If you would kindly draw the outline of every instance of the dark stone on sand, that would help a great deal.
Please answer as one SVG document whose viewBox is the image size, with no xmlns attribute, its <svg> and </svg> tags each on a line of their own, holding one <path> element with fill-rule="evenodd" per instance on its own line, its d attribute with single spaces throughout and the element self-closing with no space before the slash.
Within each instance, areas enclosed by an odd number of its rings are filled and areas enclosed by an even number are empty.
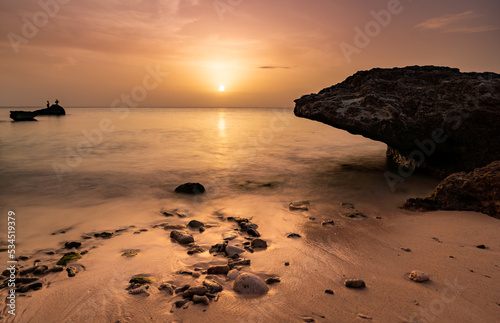
<svg viewBox="0 0 500 323">
<path fill-rule="evenodd" d="M 25 269 L 21 270 L 20 273 L 21 276 L 27 275 L 33 273 L 37 268 L 37 266 L 35 266 Z"/>
<path fill-rule="evenodd" d="M 95 232 L 94 237 L 98 238 L 109 239 L 114 236 L 114 232 L 108 231 L 102 231 L 104 232 L 96 233 Z"/>
<path fill-rule="evenodd" d="M 324 291 L 326 292 L 325 293 L 333 295 L 334 293 L 334 291 L 329 289 L 328 289 Z"/>
<path fill-rule="evenodd" d="M 476 247 L 480 249 L 486 249 L 486 247 L 483 243 L 482 245 L 477 245 Z"/>
<path fill-rule="evenodd" d="M 65 269 L 61 266 L 55 266 L 50 268 L 44 273 L 51 273 L 60 272 L 64 270 Z"/>
<path fill-rule="evenodd" d="M 28 285 L 23 285 L 16 289 L 16 292 L 23 293 L 25 293 L 31 290 L 40 290 L 43 286 L 44 285 L 40 282 L 36 282 Z"/>
<path fill-rule="evenodd" d="M 46 273 L 48 269 L 48 266 L 44 265 L 39 265 L 41 266 L 37 266 L 33 272 L 34 275 L 42 275 Z"/>
<path fill-rule="evenodd" d="M 255 239 L 251 241 L 251 247 L 254 249 L 266 249 L 267 247 L 267 242 L 265 240 L 261 239 Z"/>
<path fill-rule="evenodd" d="M 289 262 L 285 262 L 284 265 L 286 266 L 290 266 L 290 263 Z"/>
<path fill-rule="evenodd" d="M 227 240 L 225 243 L 221 244 L 216 244 L 212 246 L 211 247 L 209 251 L 211 253 L 225 253 L 226 248 L 227 244 Z"/>
<path fill-rule="evenodd" d="M 199 183 L 186 183 L 177 187 L 175 190 L 176 193 L 192 194 L 194 195 L 198 194 L 202 194 L 205 192 L 205 188 Z"/>
<path fill-rule="evenodd" d="M 208 290 L 208 292 L 214 294 L 222 291 L 223 289 L 223 287 L 218 283 L 213 280 L 209 279 L 205 279 L 203 282 L 203 284 Z"/>
<path fill-rule="evenodd" d="M 292 233 L 288 235 L 287 234 L 287 238 L 301 238 L 301 235 L 296 233 Z"/>
<path fill-rule="evenodd" d="M 191 287 L 182 293 L 182 297 L 185 298 L 192 298 L 194 294 L 195 295 L 203 296 L 204 295 L 208 292 L 208 288 L 204 286 L 194 286 L 196 287 Z"/>
<path fill-rule="evenodd" d="M 333 220 L 327 220 L 329 221 L 324 221 L 321 223 L 323 226 L 330 225 L 334 226 L 334 224 L 335 224 Z"/>
<path fill-rule="evenodd" d="M 345 279 L 344 285 L 349 288 L 362 288 L 366 287 L 366 285 L 364 281 L 359 279 L 347 279 L 346 281 Z"/>
<path fill-rule="evenodd" d="M 252 229 L 247 230 L 247 232 L 250 236 L 255 237 L 259 237 L 261 236 L 259 232 L 255 229 L 251 228 Z"/>
<path fill-rule="evenodd" d="M 228 266 L 232 269 L 237 266 L 249 266 L 251 262 L 250 259 L 243 258 L 240 258 L 236 259 L 229 259 L 228 262 Z"/>
<path fill-rule="evenodd" d="M 179 300 L 175 302 L 174 301 L 174 305 L 176 308 L 180 308 L 185 305 L 188 301 L 189 300 Z"/>
<path fill-rule="evenodd" d="M 193 245 L 195 246 L 192 246 L 188 249 L 187 254 L 192 255 L 198 253 L 202 253 L 206 251 L 206 250 L 201 247 L 197 245 Z"/>
<path fill-rule="evenodd" d="M 204 223 L 201 222 L 197 220 L 191 220 L 188 224 L 187 226 L 192 229 L 199 229 L 203 227 L 204 227 Z"/>
<path fill-rule="evenodd" d="M 384 142 L 388 145 L 387 156 L 401 166 L 412 167 L 418 166 L 426 168 L 443 175 L 461 171 L 469 171 L 500 159 L 500 75 L 493 73 L 462 73 L 457 69 L 445 67 L 425 66 L 409 66 L 411 67 L 386 69 L 379 68 L 358 72 L 341 83 L 325 89 L 316 94 L 306 95 L 295 101 L 294 115 L 322 122 L 354 134 L 359 134 L 371 139 Z M 423 162 L 416 152 L 425 157 Z"/>
<path fill-rule="evenodd" d="M 308 206 L 310 203 L 306 201 L 301 201 L 303 202 L 290 202 L 289 205 L 289 210 L 297 210 L 306 211 L 308 210 Z"/>
<path fill-rule="evenodd" d="M 185 291 L 190 288 L 190 285 L 189 284 L 185 284 L 185 285 L 179 288 L 175 289 L 175 294 L 183 293 Z"/>
<path fill-rule="evenodd" d="M 129 283 L 142 284 L 140 285 L 146 284 L 150 284 L 154 282 L 154 279 L 149 277 L 141 276 L 134 276 L 134 277 L 130 279 Z"/>
<path fill-rule="evenodd" d="M 16 277 L 16 283 L 23 284 L 28 284 L 39 281 L 39 278 L 29 277 Z"/>
<path fill-rule="evenodd" d="M 185 232 L 180 231 L 176 230 L 174 230 L 170 233 L 170 237 L 176 241 L 181 244 L 188 244 L 194 242 L 194 240 L 193 236 Z"/>
<path fill-rule="evenodd" d="M 281 281 L 279 277 L 270 277 L 265 280 L 265 283 L 269 285 L 276 283 L 280 283 Z"/>
<path fill-rule="evenodd" d="M 72 277 L 76 276 L 77 272 L 77 269 L 75 267 L 71 266 L 71 267 L 66 268 L 67 274 L 68 272 L 68 277 Z"/>
<path fill-rule="evenodd" d="M 264 280 L 263 280 L 258 276 L 254 274 L 248 273 L 241 273 L 235 280 L 233 284 L 233 289 L 236 293 L 246 295 L 262 295 L 266 294 L 269 290 L 269 288 L 266 284 Z"/>
<path fill-rule="evenodd" d="M 484 167 L 476 169 L 468 173 L 464 172 L 455 173 L 447 177 L 440 183 L 429 197 L 423 198 L 411 198 L 406 201 L 402 207 L 409 210 L 416 211 L 449 210 L 458 210 L 482 212 L 496 218 L 500 219 L 500 161 L 496 161 Z"/>
<path fill-rule="evenodd" d="M 64 248 L 66 249 L 79 248 L 82 244 L 79 242 L 73 241 L 71 242 L 65 242 Z"/>
<path fill-rule="evenodd" d="M 230 267 L 227 265 L 219 265 L 215 266 L 212 266 L 207 269 L 207 274 L 212 275 L 210 274 L 217 275 L 227 275 L 228 271 L 229 273 Z"/>
<path fill-rule="evenodd" d="M 193 295 L 192 299 L 195 304 L 198 304 L 209 305 L 209 300 L 207 296 L 205 296 Z"/>
</svg>

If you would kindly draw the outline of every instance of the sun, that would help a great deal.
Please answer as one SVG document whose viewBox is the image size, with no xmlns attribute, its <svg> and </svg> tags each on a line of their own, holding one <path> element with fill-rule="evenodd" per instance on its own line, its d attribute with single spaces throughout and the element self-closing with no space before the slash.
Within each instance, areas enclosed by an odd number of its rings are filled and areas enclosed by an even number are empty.
<svg viewBox="0 0 500 323">
<path fill-rule="evenodd" d="M 219 88 L 219 92 L 224 92 L 225 90 L 225 86 L 224 85 L 220 85 Z"/>
</svg>

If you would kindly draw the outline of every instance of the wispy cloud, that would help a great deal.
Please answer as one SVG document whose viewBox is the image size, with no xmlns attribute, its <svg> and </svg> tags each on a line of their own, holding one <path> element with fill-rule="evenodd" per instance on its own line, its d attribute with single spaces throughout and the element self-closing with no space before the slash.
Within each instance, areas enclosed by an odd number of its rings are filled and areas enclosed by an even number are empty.
<svg viewBox="0 0 500 323">
<path fill-rule="evenodd" d="M 445 32 L 452 33 L 477 33 L 491 31 L 500 29 L 498 28 L 500 27 L 490 26 L 481 26 L 479 27 L 461 27 L 453 28 L 446 30 L 445 31 Z"/>
<path fill-rule="evenodd" d="M 416 25 L 415 24 L 415 28 L 426 30 L 440 30 L 447 33 L 476 33 L 489 31 L 499 29 L 498 27 L 492 26 L 456 26 L 456 25 L 464 22 L 464 21 L 482 17 L 473 11 L 466 11 L 461 13 L 455 14 L 447 14 L 442 16 L 429 19 L 422 22 Z"/>
</svg>

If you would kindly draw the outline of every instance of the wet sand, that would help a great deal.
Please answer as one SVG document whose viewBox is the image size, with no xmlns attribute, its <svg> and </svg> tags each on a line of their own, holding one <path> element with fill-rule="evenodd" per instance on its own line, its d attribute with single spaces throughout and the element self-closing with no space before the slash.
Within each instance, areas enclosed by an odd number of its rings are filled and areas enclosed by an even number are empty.
<svg viewBox="0 0 500 323">
<path fill-rule="evenodd" d="M 366 218 L 345 218 L 338 213 L 338 203 L 311 199 L 308 211 L 292 211 L 288 209 L 289 199 L 276 200 L 276 196 L 265 197 L 260 194 L 245 193 L 238 196 L 238 203 L 223 198 L 192 206 L 189 198 L 181 199 L 176 204 L 164 205 L 165 201 L 145 203 L 149 208 L 131 207 L 113 226 L 107 219 L 88 228 L 83 221 L 61 233 L 40 238 L 42 246 L 52 245 L 56 255 L 46 255 L 47 247 L 37 253 L 34 247 L 29 260 L 19 262 L 28 268 L 36 258 L 48 265 L 55 263 L 66 250 L 60 249 L 65 241 L 82 241 L 81 250 L 90 250 L 81 259 L 67 266 L 74 265 L 80 270 L 75 277 L 68 277 L 66 271 L 43 276 L 44 288 L 18 296 L 15 321 L 3 311 L 4 321 L 11 322 L 244 322 L 301 322 L 310 318 L 318 322 L 350 322 L 371 319 L 376 322 L 495 322 L 500 315 L 500 286 L 498 279 L 500 272 L 500 222 L 483 214 L 472 212 L 448 212 L 414 213 L 391 206 L 375 206 L 369 201 L 354 201 L 356 207 Z M 186 247 L 172 241 L 169 236 L 170 231 L 153 225 L 164 222 L 185 225 L 193 218 L 214 226 L 201 233 L 191 230 L 197 244 L 206 249 L 222 240 L 221 234 L 238 228 L 235 222 L 220 219 L 216 213 L 250 218 L 268 245 L 266 250 L 246 252 L 241 255 L 251 260 L 251 266 L 242 266 L 241 271 L 256 273 L 262 277 L 279 276 L 282 282 L 271 285 L 268 295 L 256 297 L 239 296 L 232 289 L 232 283 L 221 274 L 215 279 L 224 287 L 217 302 L 211 301 L 209 306 L 189 303 L 188 308 L 172 308 L 172 303 L 181 298 L 157 289 L 161 282 L 168 281 L 180 286 L 187 284 L 202 284 L 205 274 L 198 278 L 175 273 L 180 270 L 207 269 L 210 265 L 227 263 L 227 258 L 207 252 L 187 256 Z M 149 290 L 150 296 L 129 294 L 126 289 L 131 276 L 148 275 L 155 279 Z M 136 226 L 118 233 L 111 239 L 82 239 L 81 234 L 124 228 L 127 224 Z M 419 283 L 409 280 L 408 276 L 411 270 L 420 270 L 430 275 L 430 282 Z M 367 287 L 363 289 L 350 289 L 344 286 L 344 279 L 355 278 L 364 280 Z M 188 217 L 165 217 L 158 212 L 162 209 L 183 209 Z M 242 234 L 229 244 L 242 247 L 247 235 Z M 83 209 L 80 217 L 98 212 L 101 207 Z M 122 252 L 131 249 L 138 251 L 138 255 L 130 258 L 121 256 Z M 287 238 L 288 233 L 298 233 L 302 238 Z M 323 220 L 333 220 L 335 225 L 321 225 Z M 149 230 L 136 235 L 141 228 Z M 482 244 L 486 245 L 486 249 L 476 248 Z M 332 289 L 333 295 L 324 292 Z"/>
</svg>

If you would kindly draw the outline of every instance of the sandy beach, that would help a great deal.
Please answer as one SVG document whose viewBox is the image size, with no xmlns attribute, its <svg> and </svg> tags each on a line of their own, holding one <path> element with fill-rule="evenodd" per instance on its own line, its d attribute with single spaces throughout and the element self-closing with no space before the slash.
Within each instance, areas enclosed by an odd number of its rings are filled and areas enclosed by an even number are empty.
<svg viewBox="0 0 500 323">
<path fill-rule="evenodd" d="M 7 322 L 137 322 L 152 321 L 175 322 L 286 322 L 347 322 L 369 320 L 380 322 L 495 322 L 500 312 L 499 286 L 498 282 L 500 253 L 499 220 L 474 212 L 448 212 L 414 213 L 391 206 L 374 206 L 369 201 L 356 203 L 356 207 L 366 218 L 347 218 L 338 214 L 338 206 L 319 200 L 311 200 L 307 210 L 289 210 L 287 201 L 273 201 L 255 193 L 240 195 L 238 205 L 230 209 L 214 210 L 214 204 L 227 204 L 223 199 L 188 210 L 189 198 L 175 205 L 175 209 L 184 209 L 187 217 L 165 217 L 157 211 L 129 208 L 130 214 L 142 213 L 134 227 L 117 233 L 110 239 L 94 238 L 83 240 L 79 237 L 84 233 L 70 228 L 63 234 L 50 235 L 56 253 L 64 241 L 83 241 L 80 250 L 90 250 L 80 260 L 68 263 L 79 269 L 76 277 L 68 277 L 67 272 L 51 273 L 39 278 L 48 286 L 18 296 L 16 317 L 4 316 Z M 173 302 L 183 298 L 158 289 L 162 282 L 169 282 L 177 286 L 202 284 L 209 266 L 228 263 L 223 255 L 214 256 L 208 252 L 192 255 L 186 255 L 186 247 L 169 239 L 169 231 L 153 225 L 163 223 L 184 225 L 194 218 L 212 226 L 201 233 L 189 229 L 197 244 L 206 249 L 221 241 L 221 234 L 233 230 L 239 235 L 228 244 L 242 247 L 246 235 L 234 230 L 238 224 L 219 217 L 240 216 L 249 215 L 268 245 L 267 249 L 240 255 L 251 260 L 250 266 L 237 267 L 242 272 L 251 272 L 265 278 L 278 276 L 281 282 L 270 285 L 270 291 L 264 296 L 252 297 L 237 295 L 226 275 L 211 275 L 225 289 L 207 305 L 187 303 L 187 308 L 174 308 Z M 136 275 L 151 276 L 155 281 L 149 286 L 149 294 L 132 295 L 126 290 L 129 280 Z M 50 266 L 60 257 L 46 255 L 44 250 L 19 263 L 28 268 L 36 258 Z M 421 270 L 430 276 L 430 281 L 418 283 L 407 278 L 412 270 Z M 353 289 L 344 286 L 344 281 L 351 278 L 363 279 L 367 288 Z M 120 255 L 126 250 L 137 250 L 137 256 L 129 258 Z M 200 277 L 175 273 L 181 270 L 201 273 Z M 301 238 L 286 238 L 289 233 L 298 233 Z M 123 225 L 113 227 L 108 225 L 105 230 L 120 229 Z M 88 208 L 85 212 L 98 212 L 98 208 Z M 320 223 L 333 219 L 334 225 Z M 129 221 L 124 213 L 122 223 Z M 484 243 L 486 249 L 476 248 Z M 331 289 L 334 294 L 324 293 Z"/>
</svg>

